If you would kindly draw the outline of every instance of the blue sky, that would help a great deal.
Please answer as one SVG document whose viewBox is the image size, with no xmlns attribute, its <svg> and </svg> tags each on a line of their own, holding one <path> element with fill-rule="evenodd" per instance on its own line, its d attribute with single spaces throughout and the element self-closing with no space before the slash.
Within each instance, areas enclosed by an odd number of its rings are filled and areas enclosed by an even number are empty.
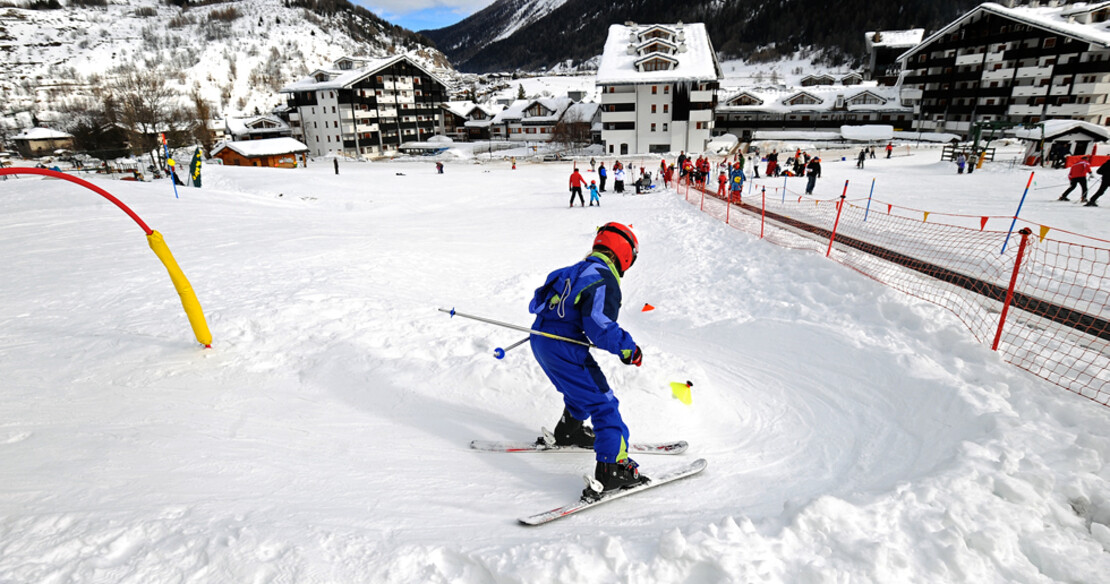
<svg viewBox="0 0 1110 584">
<path fill-rule="evenodd" d="M 353 0 L 353 2 L 366 8 L 390 22 L 412 30 L 433 29 L 440 28 L 454 24 L 494 2 L 496 0 Z"/>
</svg>

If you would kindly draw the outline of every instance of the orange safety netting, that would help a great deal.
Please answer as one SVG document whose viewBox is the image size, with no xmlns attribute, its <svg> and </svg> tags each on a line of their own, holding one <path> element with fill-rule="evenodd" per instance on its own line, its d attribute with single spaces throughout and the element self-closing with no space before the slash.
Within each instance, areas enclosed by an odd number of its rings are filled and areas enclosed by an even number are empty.
<svg viewBox="0 0 1110 584">
<path fill-rule="evenodd" d="M 944 307 L 957 316 L 979 341 L 996 347 L 1005 360 L 1055 384 L 1104 405 L 1110 405 L 1110 242 L 1021 222 L 1007 241 L 1007 231 L 1013 218 L 964 216 L 911 209 L 868 199 L 818 200 L 786 189 L 746 185 L 741 199 L 728 203 L 715 192 L 682 182 L 677 185 L 678 193 L 711 215 L 781 246 L 816 251 L 893 288 Z M 1060 239 L 1046 237 L 1051 232 L 1058 232 Z"/>
</svg>

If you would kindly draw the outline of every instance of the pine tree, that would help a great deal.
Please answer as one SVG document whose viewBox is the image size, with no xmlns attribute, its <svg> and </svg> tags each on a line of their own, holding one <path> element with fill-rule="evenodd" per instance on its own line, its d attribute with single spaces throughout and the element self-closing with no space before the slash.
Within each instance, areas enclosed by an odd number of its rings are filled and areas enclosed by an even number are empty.
<svg viewBox="0 0 1110 584">
<path fill-rule="evenodd" d="M 526 99 L 526 94 L 524 89 L 523 88 L 522 84 L 518 84 L 517 100 L 518 99 Z"/>
</svg>

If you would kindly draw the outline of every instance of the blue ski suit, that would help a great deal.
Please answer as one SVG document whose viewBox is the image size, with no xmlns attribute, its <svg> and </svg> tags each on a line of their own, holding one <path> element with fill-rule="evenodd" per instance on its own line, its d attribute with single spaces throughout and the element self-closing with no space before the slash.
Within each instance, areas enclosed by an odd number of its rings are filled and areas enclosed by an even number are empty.
<svg viewBox="0 0 1110 584">
<path fill-rule="evenodd" d="M 630 335 L 616 323 L 622 299 L 619 272 L 606 256 L 595 252 L 582 261 L 549 274 L 544 285 L 537 289 L 528 310 L 536 316 L 532 329 L 578 340 L 591 342 L 601 349 L 626 358 L 634 353 L 636 344 Z M 532 334 L 530 338 L 530 345 L 538 363 L 563 397 L 566 408 L 576 420 L 592 419 L 595 436 L 596 461 L 612 463 L 627 457 L 629 431 L 619 413 L 619 403 L 587 346 Z"/>
</svg>

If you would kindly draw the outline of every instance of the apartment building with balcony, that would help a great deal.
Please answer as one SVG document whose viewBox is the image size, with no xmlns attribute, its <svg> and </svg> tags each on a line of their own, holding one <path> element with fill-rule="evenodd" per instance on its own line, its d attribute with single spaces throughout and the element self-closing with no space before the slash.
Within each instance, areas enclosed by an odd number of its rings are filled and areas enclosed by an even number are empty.
<svg viewBox="0 0 1110 584">
<path fill-rule="evenodd" d="M 610 26 L 596 81 L 601 93 L 601 138 L 607 154 L 620 155 L 655 152 L 701 151 L 712 134 L 721 70 L 704 23 L 657 24 L 641 25 L 634 23 Z"/>
<path fill-rule="evenodd" d="M 914 103 L 916 128 L 968 135 L 974 122 L 997 121 L 1032 123 L 1053 119 L 1072 119 L 1103 125 L 1110 123 L 1110 21 L 1110 2 L 1071 5 L 1052 1 L 1035 6 L 1014 7 L 991 3 L 982 4 L 897 57 L 903 65 L 902 98 Z"/>
<path fill-rule="evenodd" d="M 402 143 L 425 140 L 436 134 L 441 125 L 442 105 L 446 100 L 447 89 L 445 83 L 406 54 L 393 57 L 373 60 L 345 57 L 335 62 L 333 68 L 317 70 L 307 77 L 281 89 L 281 93 L 288 94 L 289 119 L 293 137 L 307 145 L 310 155 L 319 156 L 334 152 L 355 156 L 363 155 L 378 156 L 396 152 Z"/>
</svg>

